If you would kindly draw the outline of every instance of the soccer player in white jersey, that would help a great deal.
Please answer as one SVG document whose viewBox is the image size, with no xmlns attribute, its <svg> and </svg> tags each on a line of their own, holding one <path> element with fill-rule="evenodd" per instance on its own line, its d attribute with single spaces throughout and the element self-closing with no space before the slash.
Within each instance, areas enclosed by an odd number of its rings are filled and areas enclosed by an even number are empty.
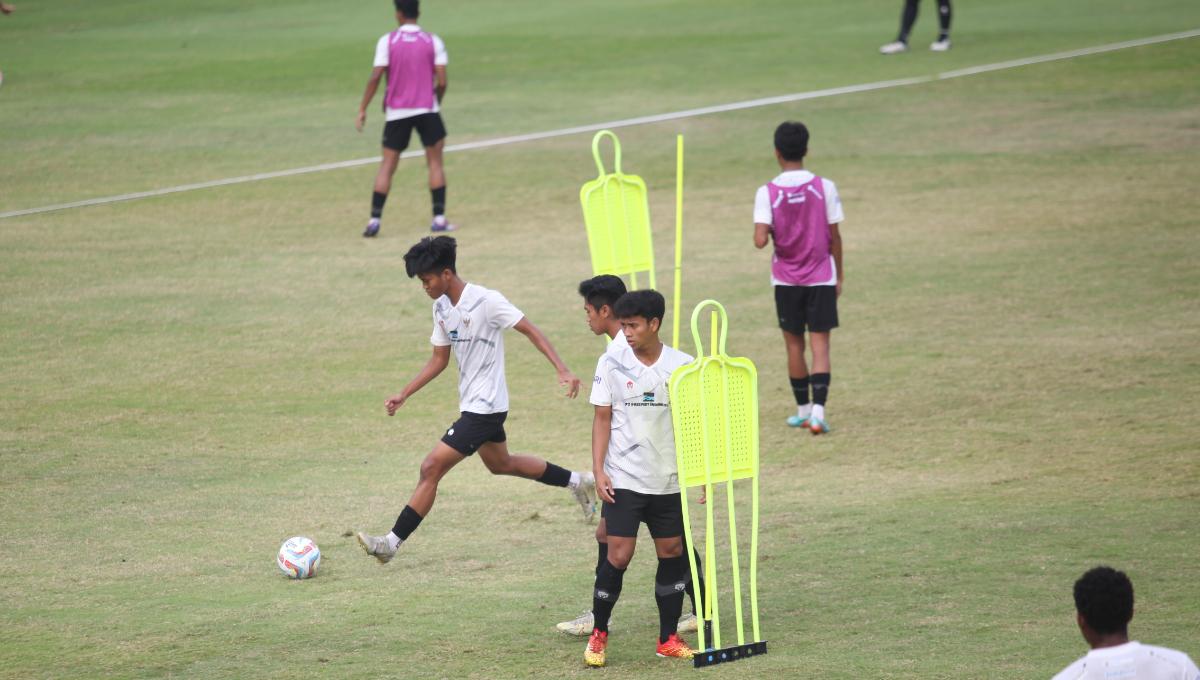
<svg viewBox="0 0 1200 680">
<path fill-rule="evenodd" d="M 381 216 L 401 154 L 407 147 L 415 127 L 425 151 L 433 213 L 432 232 L 443 232 L 455 230 L 445 217 L 446 185 L 443 162 L 443 152 L 446 130 L 440 114 L 440 105 L 448 86 L 447 70 L 448 56 L 443 41 L 436 35 L 423 31 L 416 22 L 420 13 L 419 0 L 394 0 L 399 28 L 381 37 L 377 42 L 373 68 L 364 93 L 356 120 L 356 128 L 361 132 L 366 121 L 367 109 L 385 73 L 387 77 L 384 105 L 386 120 L 382 142 L 382 160 L 375 179 L 370 219 L 362 236 L 373 237 L 379 233 Z"/>
<path fill-rule="evenodd" d="M 778 321 L 785 340 L 789 378 L 797 406 L 797 414 L 786 419 L 789 426 L 808 428 L 815 436 L 830 431 L 825 419 L 825 407 L 831 380 L 830 345 L 831 331 L 839 325 L 837 305 L 842 289 L 844 273 L 839 225 L 843 220 L 842 205 L 834 183 L 805 169 L 804 160 L 808 150 L 809 131 L 802 123 L 789 121 L 778 125 L 774 135 L 775 156 L 782 172 L 757 191 L 754 209 L 754 245 L 760 249 L 773 242 L 771 273 Z M 811 373 L 805 361 L 805 333 L 807 329 L 812 358 Z"/>
<path fill-rule="evenodd" d="M 605 352 L 618 352 L 628 345 L 614 310 L 617 300 L 627 292 L 626 285 L 620 277 L 612 275 L 600 275 L 581 282 L 577 290 L 582 298 L 588 326 L 593 334 L 610 338 Z M 594 616 L 590 609 L 574 619 L 557 623 L 556 629 L 569 635 L 583 637 L 589 636 L 594 629 Z M 697 620 L 692 580 L 688 579 L 687 591 L 693 611 L 681 617 L 677 626 L 680 632 L 691 632 L 697 630 Z M 607 557 L 607 544 L 606 521 L 601 517 L 595 532 L 598 548 L 596 571 L 597 575 Z M 697 553 L 697 565 L 702 563 Z"/>
<path fill-rule="evenodd" d="M 429 513 L 435 501 L 438 483 L 453 467 L 476 452 L 492 474 L 518 476 L 553 486 L 568 487 L 586 514 L 592 511 L 594 482 L 591 473 L 570 471 L 535 456 L 509 454 L 503 425 L 509 408 L 504 362 L 504 331 L 510 328 L 517 330 L 548 358 L 569 398 L 577 396 L 580 384 L 539 329 L 500 293 L 465 281 L 456 273 L 456 243 L 452 237 L 425 237 L 404 255 L 407 275 L 419 278 L 426 293 L 433 299 L 432 356 L 418 374 L 399 393 L 385 401 L 388 415 L 393 416 L 410 397 L 446 369 L 452 350 L 459 366 L 460 417 L 452 424 L 421 464 L 418 485 L 389 533 L 381 537 L 358 532 L 357 537 L 365 552 L 386 564 Z"/>
<path fill-rule="evenodd" d="M 1091 651 L 1055 676 L 1053 680 L 1200 680 L 1200 669 L 1186 653 L 1129 640 L 1128 625 L 1134 615 L 1134 588 L 1126 574 L 1106 566 L 1098 566 L 1085 573 L 1075 582 L 1073 592 L 1077 613 L 1077 624 Z"/>
<path fill-rule="evenodd" d="M 584 652 L 585 666 L 605 666 L 611 612 L 621 592 L 624 573 L 633 557 L 639 525 L 645 522 L 653 539 L 658 560 L 654 591 L 661 621 L 656 654 L 661 657 L 692 658 L 694 651 L 678 636 L 677 627 L 683 604 L 689 568 L 683 550 L 683 524 L 668 389 L 670 374 L 693 358 L 660 342 L 658 334 L 665 310 L 664 297 L 653 289 L 629 292 L 616 302 L 615 312 L 629 346 L 603 354 L 598 363 L 590 401 L 595 406 L 592 436 L 593 470 L 597 497 L 604 503 L 602 513 L 607 527 L 608 555 L 597 571 L 593 596 L 594 627 Z"/>
</svg>

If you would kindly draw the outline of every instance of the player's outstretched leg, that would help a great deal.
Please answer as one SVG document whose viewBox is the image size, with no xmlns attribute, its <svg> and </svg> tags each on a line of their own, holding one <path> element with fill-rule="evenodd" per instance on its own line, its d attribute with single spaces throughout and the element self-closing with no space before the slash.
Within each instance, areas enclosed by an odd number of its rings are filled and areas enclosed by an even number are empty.
<svg viewBox="0 0 1200 680">
<path fill-rule="evenodd" d="M 580 506 L 586 522 L 594 517 L 596 505 L 594 475 L 590 472 L 573 472 L 535 456 L 509 454 L 506 442 L 500 442 L 489 442 L 479 447 L 478 452 L 487 469 L 494 474 L 516 476 L 537 481 L 551 486 L 566 487 Z"/>
<path fill-rule="evenodd" d="M 375 180 L 371 208 L 371 217 L 363 233 L 363 237 L 375 237 L 379 232 L 382 212 L 390 190 L 392 179 L 399 162 L 400 152 L 383 146 L 382 151 L 382 159 Z"/>
<path fill-rule="evenodd" d="M 465 456 L 444 443 L 440 441 L 421 464 L 419 482 L 408 503 L 398 517 L 392 531 L 384 536 L 374 536 L 358 531 L 356 535 L 358 541 L 368 555 L 375 557 L 382 564 L 386 564 L 394 557 L 399 547 L 416 529 L 432 508 L 436 495 L 438 483 L 453 467 L 463 460 Z"/>
<path fill-rule="evenodd" d="M 433 217 L 430 229 L 432 232 L 439 233 L 454 231 L 457 227 L 448 221 L 445 215 L 446 198 L 447 188 L 444 170 L 443 155 L 445 137 L 425 149 L 425 156 L 427 165 Z"/>
</svg>

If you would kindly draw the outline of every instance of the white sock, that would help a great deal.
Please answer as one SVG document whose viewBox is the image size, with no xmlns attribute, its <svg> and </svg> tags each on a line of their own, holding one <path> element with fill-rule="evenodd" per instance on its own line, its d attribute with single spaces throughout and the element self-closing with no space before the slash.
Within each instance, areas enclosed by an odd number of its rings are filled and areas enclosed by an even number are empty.
<svg viewBox="0 0 1200 680">
<path fill-rule="evenodd" d="M 434 224 L 440 227 L 445 225 L 447 221 L 445 215 L 436 215 L 433 219 Z"/>
<path fill-rule="evenodd" d="M 581 474 L 575 471 L 572 471 L 568 484 L 568 488 L 572 490 L 576 490 L 579 486 L 581 479 Z"/>
<path fill-rule="evenodd" d="M 812 407 L 812 403 L 807 403 L 798 407 L 797 415 L 802 419 L 807 418 L 811 415 Z"/>
<path fill-rule="evenodd" d="M 389 546 L 392 550 L 396 550 L 399 546 L 399 545 L 403 543 L 403 539 L 401 539 L 393 532 L 389 532 L 385 537 Z"/>
<path fill-rule="evenodd" d="M 824 420 L 825 412 L 824 405 L 816 404 L 812 405 L 811 417 L 815 419 Z"/>
</svg>

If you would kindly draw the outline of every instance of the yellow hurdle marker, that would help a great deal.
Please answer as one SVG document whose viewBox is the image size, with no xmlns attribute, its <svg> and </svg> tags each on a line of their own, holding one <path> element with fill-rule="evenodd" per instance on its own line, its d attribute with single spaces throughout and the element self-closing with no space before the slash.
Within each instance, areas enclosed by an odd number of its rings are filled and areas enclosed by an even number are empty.
<svg viewBox="0 0 1200 680">
<path fill-rule="evenodd" d="M 676 216 L 673 303 L 672 347 L 678 349 L 680 321 L 681 287 L 683 203 L 684 139 L 682 134 L 678 134 L 677 139 Z"/>
<path fill-rule="evenodd" d="M 610 274 L 630 277 L 631 290 L 638 289 L 638 272 L 648 273 L 649 288 L 656 288 L 653 251 L 646 185 L 639 176 L 623 174 L 621 170 L 621 148 L 617 136 L 609 130 L 602 130 L 594 136 L 592 146 L 593 154 L 599 173 L 598 177 L 582 186 L 580 196 L 587 232 L 593 271 L 593 275 Z M 600 153 L 600 140 L 606 136 L 611 138 L 614 149 L 614 173 L 606 173 Z"/>
<path fill-rule="evenodd" d="M 686 544 L 694 545 L 687 499 L 687 488 L 703 486 L 706 494 L 705 553 L 706 592 L 702 595 L 696 588 L 697 609 L 703 612 L 704 625 L 699 627 L 699 649 L 693 659 L 694 667 L 704 667 L 767 653 L 767 645 L 760 635 L 757 602 L 757 564 L 759 509 L 758 479 L 759 463 L 757 371 L 750 359 L 726 356 L 725 347 L 728 321 L 723 305 L 711 299 L 698 303 L 691 316 L 692 335 L 696 345 L 697 359 L 673 371 L 669 387 Z M 713 487 L 725 483 L 728 515 L 737 645 L 722 648 L 720 635 Z M 751 480 L 752 501 L 749 593 L 753 641 L 745 642 L 741 583 L 733 482 L 742 479 Z M 713 306 L 711 354 L 705 357 L 698 326 L 702 309 Z M 698 566 L 691 550 L 687 552 L 694 584 L 698 582 Z M 712 640 L 706 640 L 705 630 L 710 628 Z"/>
</svg>

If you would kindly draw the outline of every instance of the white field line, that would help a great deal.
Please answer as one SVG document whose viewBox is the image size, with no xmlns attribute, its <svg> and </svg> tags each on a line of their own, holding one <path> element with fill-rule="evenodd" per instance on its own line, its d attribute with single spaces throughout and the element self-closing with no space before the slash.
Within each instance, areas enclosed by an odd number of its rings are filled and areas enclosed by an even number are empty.
<svg viewBox="0 0 1200 680">
<path fill-rule="evenodd" d="M 445 146 L 445 152 L 465 151 L 546 139 L 607 129 L 640 125 L 792 102 L 906 86 L 991 72 L 1172 41 L 1200 36 L 1200 29 L 1180 32 L 977 66 L 929 75 L 833 88 L 757 99 L 547 131 L 488 139 Z M 373 164 L 379 162 L 379 156 L 208 181 L 165 188 L 11 211 L 0 213 L 0 219 L 31 215 L 96 205 L 101 205 L 191 191 Z M 423 150 L 414 150 L 401 154 L 402 159 L 423 155 Z"/>
</svg>

